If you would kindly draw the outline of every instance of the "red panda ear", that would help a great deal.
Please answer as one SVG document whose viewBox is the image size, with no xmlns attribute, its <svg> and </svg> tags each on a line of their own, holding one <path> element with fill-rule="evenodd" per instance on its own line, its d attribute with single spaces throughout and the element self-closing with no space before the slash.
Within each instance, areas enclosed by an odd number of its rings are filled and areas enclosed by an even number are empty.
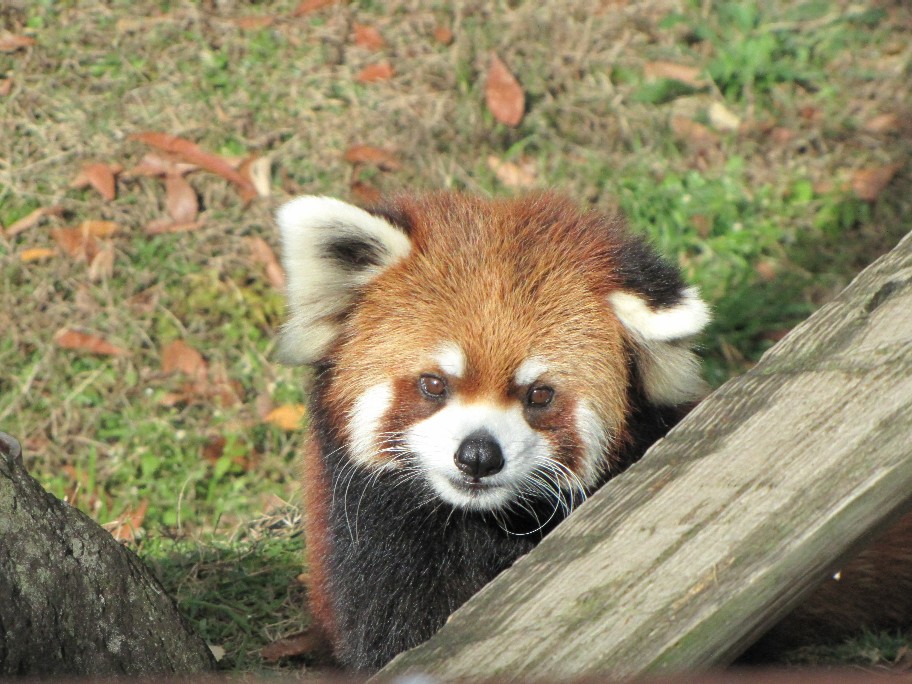
<svg viewBox="0 0 912 684">
<path fill-rule="evenodd" d="M 327 197 L 303 196 L 280 207 L 276 216 L 282 239 L 282 260 L 287 279 L 286 290 L 288 317 L 279 335 L 278 354 L 280 360 L 291 365 L 314 363 L 324 356 L 340 331 L 340 316 L 351 303 L 356 290 L 369 282 L 410 252 L 411 244 L 404 232 L 382 218 L 347 203 Z"/>
<path fill-rule="evenodd" d="M 691 349 L 690 342 L 710 321 L 710 309 L 700 297 L 696 288 L 686 288 L 678 292 L 673 301 L 654 307 L 643 294 L 627 291 L 617 291 L 609 295 L 609 301 L 617 317 L 627 330 L 635 349 L 644 389 L 649 400 L 659 405 L 674 405 L 696 400 L 705 393 L 705 385 L 700 375 L 700 362 Z"/>
</svg>

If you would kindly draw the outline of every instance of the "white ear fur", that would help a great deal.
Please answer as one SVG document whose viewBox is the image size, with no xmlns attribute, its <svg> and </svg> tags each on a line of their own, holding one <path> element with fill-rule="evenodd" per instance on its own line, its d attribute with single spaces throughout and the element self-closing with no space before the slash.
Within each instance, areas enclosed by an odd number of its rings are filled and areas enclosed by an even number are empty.
<svg viewBox="0 0 912 684">
<path fill-rule="evenodd" d="M 288 316 L 278 338 L 278 357 L 285 363 L 296 365 L 316 362 L 323 357 L 340 331 L 339 316 L 351 302 L 357 289 L 365 285 L 410 252 L 411 244 L 405 233 L 385 220 L 347 203 L 329 197 L 303 196 L 288 202 L 279 209 L 275 217 L 282 237 L 282 260 L 286 275 L 286 292 Z"/>
<path fill-rule="evenodd" d="M 671 306 L 655 309 L 640 295 L 629 292 L 618 291 L 609 295 L 609 301 L 618 318 L 628 331 L 636 348 L 645 391 L 649 400 L 662 405 L 673 405 L 696 400 L 707 391 L 700 375 L 700 363 L 688 344 L 688 339 L 698 334 L 710 322 L 710 308 L 700 298 L 697 288 L 688 288 L 682 291 L 680 300 Z"/>
</svg>

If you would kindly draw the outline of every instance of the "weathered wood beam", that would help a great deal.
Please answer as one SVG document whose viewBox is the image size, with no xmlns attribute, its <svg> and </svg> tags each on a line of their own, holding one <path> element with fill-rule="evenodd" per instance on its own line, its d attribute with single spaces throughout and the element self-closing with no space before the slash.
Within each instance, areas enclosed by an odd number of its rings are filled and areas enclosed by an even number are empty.
<svg viewBox="0 0 912 684">
<path fill-rule="evenodd" d="M 871 535 L 912 507 L 912 235 L 857 277 L 845 291 L 769 351 L 755 368 L 716 391 L 631 469 L 604 487 L 534 550 L 478 593 L 428 642 L 396 658 L 380 676 L 418 671 L 448 678 L 567 678 L 599 673 L 622 677 L 702 668 L 727 663 L 791 609 Z"/>
</svg>

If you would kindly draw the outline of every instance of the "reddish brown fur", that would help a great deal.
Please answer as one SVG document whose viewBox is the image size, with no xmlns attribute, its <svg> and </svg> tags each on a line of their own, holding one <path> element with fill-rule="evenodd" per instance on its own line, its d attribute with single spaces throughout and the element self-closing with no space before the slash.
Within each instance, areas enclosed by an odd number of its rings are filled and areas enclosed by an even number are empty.
<svg viewBox="0 0 912 684">
<path fill-rule="evenodd" d="M 333 620 L 333 611 L 324 561 L 328 556 L 331 542 L 328 521 L 331 491 L 331 487 L 326 476 L 325 465 L 321 456 L 318 442 L 311 433 L 308 437 L 302 452 L 301 479 L 303 485 L 304 507 L 307 513 L 304 519 L 305 536 L 307 540 L 308 568 L 308 596 L 314 623 L 325 632 L 325 637 L 331 642 L 338 638 Z"/>
<path fill-rule="evenodd" d="M 345 417 L 359 395 L 372 385 L 392 379 L 413 378 L 428 370 L 427 361 L 440 343 L 451 340 L 461 347 L 469 361 L 467 376 L 459 381 L 458 394 L 466 399 L 481 398 L 497 403 L 511 400 L 512 378 L 518 366 L 533 354 L 547 358 L 552 377 L 570 387 L 575 395 L 588 397 L 598 415 L 620 435 L 624 423 L 628 377 L 623 328 L 606 305 L 606 294 L 612 290 L 617 227 L 592 214 L 582 214 L 567 201 L 547 195 L 534 199 L 491 201 L 453 195 L 436 195 L 418 199 L 401 198 L 394 208 L 410 222 L 413 251 L 404 261 L 380 275 L 364 293 L 332 355 L 338 371 L 332 414 Z M 397 394 L 397 403 L 409 403 Z"/>
</svg>

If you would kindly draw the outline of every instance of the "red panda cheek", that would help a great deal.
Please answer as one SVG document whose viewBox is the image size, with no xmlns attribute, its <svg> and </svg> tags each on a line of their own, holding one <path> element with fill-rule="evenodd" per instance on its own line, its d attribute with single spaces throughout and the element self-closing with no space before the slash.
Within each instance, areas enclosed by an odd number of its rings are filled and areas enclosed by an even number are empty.
<svg viewBox="0 0 912 684">
<path fill-rule="evenodd" d="M 388 434 L 402 434 L 412 426 L 424 420 L 443 408 L 446 404 L 446 398 L 435 400 L 429 399 L 422 394 L 418 385 L 418 378 L 406 378 L 395 379 L 392 383 L 394 400 L 391 408 L 387 413 L 382 429 Z"/>
<path fill-rule="evenodd" d="M 531 428 L 537 431 L 551 445 L 553 457 L 579 475 L 585 451 L 580 438 L 576 416 L 578 400 L 562 395 L 557 395 L 548 407 L 538 408 L 528 407 L 524 412 L 526 420 Z"/>
</svg>

